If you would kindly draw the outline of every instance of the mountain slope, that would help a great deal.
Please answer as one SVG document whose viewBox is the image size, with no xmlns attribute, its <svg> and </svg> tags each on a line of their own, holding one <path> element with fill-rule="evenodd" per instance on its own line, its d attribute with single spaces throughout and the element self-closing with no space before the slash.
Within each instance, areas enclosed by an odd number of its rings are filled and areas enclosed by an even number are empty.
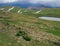
<svg viewBox="0 0 60 46">
<path fill-rule="evenodd" d="M 59 38 L 60 34 L 60 22 L 47 21 L 37 18 L 35 15 L 35 18 L 33 13 L 31 13 L 33 11 L 34 12 L 36 11 L 34 10 L 29 10 L 28 8 L 27 11 L 28 11 L 25 15 L 24 13 L 25 12 L 23 11 L 27 9 L 25 9 L 22 9 L 22 11 L 23 13 L 22 14 L 18 13 L 15 11 L 16 9 L 20 9 L 22 8 L 16 8 L 15 6 L 15 8 L 9 12 L 8 12 L 4 10 L 1 11 L 0 9 L 0 46 L 60 46 L 60 36 Z M 13 10 L 14 10 L 14 12 L 12 12 Z M 30 11 L 31 11 L 30 13 L 29 11 Z M 29 13 L 31 14 L 28 14 Z"/>
</svg>

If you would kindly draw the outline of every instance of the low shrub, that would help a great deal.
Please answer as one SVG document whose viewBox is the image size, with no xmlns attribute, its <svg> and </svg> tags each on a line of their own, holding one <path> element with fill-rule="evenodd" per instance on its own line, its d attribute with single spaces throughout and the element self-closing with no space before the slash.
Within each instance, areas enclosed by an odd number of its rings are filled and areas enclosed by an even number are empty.
<svg viewBox="0 0 60 46">
<path fill-rule="evenodd" d="M 32 37 L 28 36 L 28 34 L 23 31 L 20 31 L 15 35 L 19 37 L 20 36 L 22 36 L 24 40 L 29 41 L 32 39 L 30 38 Z"/>
<path fill-rule="evenodd" d="M 22 36 L 26 34 L 24 31 L 20 31 L 15 35 L 18 36 Z"/>
<path fill-rule="evenodd" d="M 31 41 L 31 37 L 27 35 L 23 35 L 23 39 L 25 39 L 27 41 Z"/>
</svg>

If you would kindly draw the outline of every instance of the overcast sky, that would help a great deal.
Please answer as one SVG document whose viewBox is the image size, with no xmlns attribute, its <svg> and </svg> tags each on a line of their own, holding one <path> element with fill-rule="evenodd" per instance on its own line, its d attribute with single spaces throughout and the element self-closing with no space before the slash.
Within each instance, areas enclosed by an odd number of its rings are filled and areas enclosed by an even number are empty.
<svg viewBox="0 0 60 46">
<path fill-rule="evenodd" d="M 54 6 L 59 6 L 60 8 L 60 0 L 0 0 L 0 3 L 8 3 L 19 2 L 19 3 L 22 2 L 22 3 L 27 2 L 25 3 L 29 2 L 27 3 L 38 4 L 36 3 L 44 4 L 48 4 Z"/>
<path fill-rule="evenodd" d="M 60 0 L 0 0 L 0 3 L 3 3 L 14 2 L 18 1 L 23 2 L 25 1 L 33 3 L 37 3 L 44 2 L 44 3 L 51 2 L 57 2 L 55 3 L 60 2 Z"/>
</svg>

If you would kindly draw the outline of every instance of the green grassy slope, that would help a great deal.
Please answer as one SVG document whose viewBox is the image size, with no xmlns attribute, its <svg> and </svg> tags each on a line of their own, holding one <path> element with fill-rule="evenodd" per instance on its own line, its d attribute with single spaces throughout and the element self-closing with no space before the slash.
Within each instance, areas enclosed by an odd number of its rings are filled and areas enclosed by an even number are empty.
<svg viewBox="0 0 60 46">
<path fill-rule="evenodd" d="M 60 8 L 42 8 L 44 9 L 37 10 L 33 10 L 31 11 L 35 11 L 31 13 L 33 14 L 29 13 L 27 14 L 30 15 L 37 17 L 43 16 L 54 17 L 60 17 Z M 37 14 L 34 13 L 41 10 L 41 12 Z"/>
<path fill-rule="evenodd" d="M 16 8 L 11 11 L 10 12 L 0 11 L 0 46 L 60 46 L 60 22 L 56 22 L 43 20 L 36 17 L 36 14 L 34 17 L 34 13 L 33 15 L 32 11 L 35 12 L 35 10 L 26 10 L 29 12 L 27 13 L 28 12 L 25 13 L 24 11 L 25 9 L 23 10 L 22 8 L 22 12 L 23 12 L 22 14 L 18 14 L 15 10 L 15 9 L 20 9 L 15 7 Z M 13 12 L 12 13 L 13 10 L 15 11 Z M 39 12 L 38 16 L 40 14 Z"/>
</svg>

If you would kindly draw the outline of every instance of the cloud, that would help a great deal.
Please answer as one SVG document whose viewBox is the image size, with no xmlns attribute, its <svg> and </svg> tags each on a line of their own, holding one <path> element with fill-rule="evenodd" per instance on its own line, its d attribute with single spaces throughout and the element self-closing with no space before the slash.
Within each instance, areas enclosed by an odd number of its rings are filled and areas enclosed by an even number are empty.
<svg viewBox="0 0 60 46">
<path fill-rule="evenodd" d="M 40 4 L 47 5 L 53 7 L 60 7 L 60 0 L 29 0 L 30 3 L 35 4 Z"/>
<path fill-rule="evenodd" d="M 59 7 L 58 6 L 60 7 L 60 0 L 0 0 L 0 3 L 11 3 L 15 2 L 20 3 L 28 3 L 35 4 L 39 4 L 40 6 L 40 4 L 53 6 Z"/>
<path fill-rule="evenodd" d="M 0 3 L 7 3 L 16 2 L 18 0 L 0 0 Z"/>
<path fill-rule="evenodd" d="M 40 3 L 47 2 L 51 2 L 55 0 L 30 0 L 30 3 Z"/>
<path fill-rule="evenodd" d="M 0 3 L 6 3 L 11 2 L 9 3 L 14 2 L 24 2 L 35 3 L 47 2 L 51 2 L 56 0 L 0 0 Z"/>
<path fill-rule="evenodd" d="M 29 3 L 27 2 L 35 4 L 38 3 L 52 3 L 50 2 L 56 3 L 60 2 L 59 0 L 0 0 L 0 3 L 6 3 L 17 2 L 22 2 L 22 3 L 24 2 Z"/>
</svg>

